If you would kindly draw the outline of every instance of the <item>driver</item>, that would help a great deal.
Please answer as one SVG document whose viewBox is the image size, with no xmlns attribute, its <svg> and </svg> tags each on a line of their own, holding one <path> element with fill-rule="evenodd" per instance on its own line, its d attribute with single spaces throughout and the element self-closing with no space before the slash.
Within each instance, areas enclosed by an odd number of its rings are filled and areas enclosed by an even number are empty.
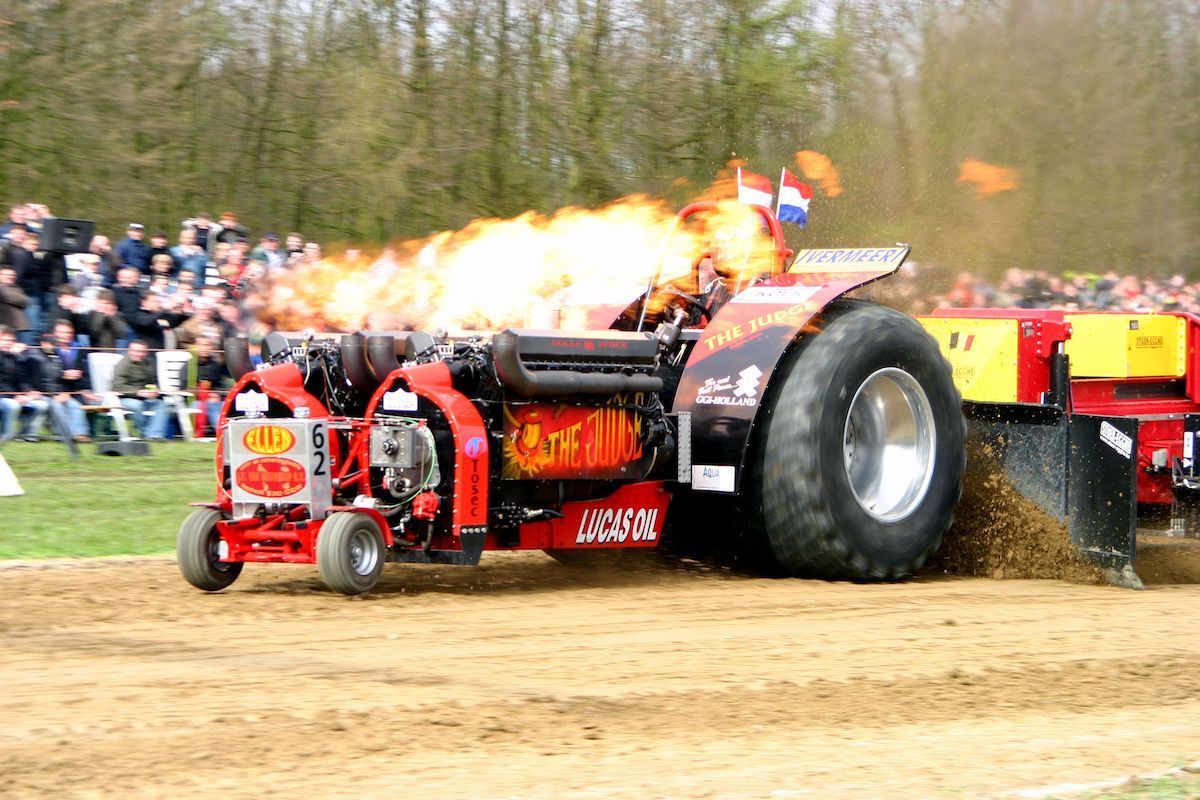
<svg viewBox="0 0 1200 800">
<path fill-rule="evenodd" d="M 697 264 L 697 275 L 698 295 L 707 311 L 709 320 L 742 287 L 750 261 L 753 242 L 747 237 L 740 237 L 728 228 L 720 228 L 714 232 L 709 250 Z"/>
</svg>

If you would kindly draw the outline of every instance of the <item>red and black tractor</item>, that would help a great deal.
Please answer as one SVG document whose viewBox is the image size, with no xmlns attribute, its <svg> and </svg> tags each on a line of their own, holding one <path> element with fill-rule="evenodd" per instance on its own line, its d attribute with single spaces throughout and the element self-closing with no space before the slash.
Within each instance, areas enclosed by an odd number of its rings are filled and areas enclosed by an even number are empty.
<svg viewBox="0 0 1200 800">
<path fill-rule="evenodd" d="M 658 275 L 602 331 L 510 330 L 454 338 L 421 333 L 267 336 L 261 366 L 251 369 L 244 340 L 227 343 L 227 359 L 238 380 L 224 404 L 219 434 L 216 498 L 194 511 L 181 527 L 176 554 L 183 576 L 200 590 L 217 591 L 233 583 L 246 562 L 316 563 L 322 580 L 333 590 L 354 595 L 373 589 L 387 561 L 475 565 L 485 550 L 542 550 L 565 562 L 602 549 L 658 547 L 669 525 L 676 541 L 694 537 L 735 545 L 783 574 L 884 581 L 913 573 L 935 551 L 952 518 L 964 466 L 964 423 L 951 369 L 934 338 L 914 319 L 878 304 L 844 297 L 849 291 L 896 272 L 910 253 L 907 247 L 787 250 L 777 218 L 766 208 L 755 207 L 773 257 L 759 272 L 705 258 L 669 282 Z M 699 202 L 680 212 L 683 219 L 712 212 L 715 204 Z"/>
</svg>

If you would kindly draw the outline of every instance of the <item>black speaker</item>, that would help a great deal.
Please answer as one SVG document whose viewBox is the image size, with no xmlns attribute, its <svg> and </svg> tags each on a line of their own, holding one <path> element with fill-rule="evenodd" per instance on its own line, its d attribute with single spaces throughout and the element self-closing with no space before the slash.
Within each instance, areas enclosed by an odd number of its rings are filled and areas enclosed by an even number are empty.
<svg viewBox="0 0 1200 800">
<path fill-rule="evenodd" d="M 94 221 L 60 218 L 48 218 L 43 221 L 43 228 L 40 241 L 40 250 L 58 253 L 88 253 L 94 233 Z"/>
</svg>

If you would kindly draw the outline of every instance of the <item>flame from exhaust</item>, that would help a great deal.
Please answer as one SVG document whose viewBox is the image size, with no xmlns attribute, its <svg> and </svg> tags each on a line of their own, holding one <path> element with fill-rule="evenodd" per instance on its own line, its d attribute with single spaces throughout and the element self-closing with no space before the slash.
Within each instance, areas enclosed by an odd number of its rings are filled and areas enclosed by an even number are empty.
<svg viewBox="0 0 1200 800">
<path fill-rule="evenodd" d="M 974 159 L 968 159 L 961 163 L 957 182 L 972 184 L 978 197 L 987 197 L 1003 191 L 1010 191 L 1019 188 L 1019 175 L 1015 169 L 991 164 Z"/>
<path fill-rule="evenodd" d="M 798 151 L 795 155 L 796 164 L 807 180 L 817 183 L 823 194 L 830 198 L 839 196 L 843 191 L 839 170 L 828 156 L 815 151 Z"/>
<path fill-rule="evenodd" d="M 371 258 L 347 249 L 348 258 L 333 257 L 278 274 L 262 289 L 260 320 L 279 330 L 307 328 L 330 331 L 421 329 L 494 330 L 509 326 L 556 327 L 552 309 L 571 304 L 611 303 L 624 307 L 639 295 L 660 263 L 662 280 L 688 275 L 706 253 L 715 252 L 723 273 L 738 280 L 746 273 L 770 271 L 775 250 L 754 211 L 733 201 L 723 202 L 699 220 L 681 224 L 665 201 L 634 195 L 595 210 L 564 208 L 547 217 L 531 211 L 512 219 L 480 219 L 457 231 L 444 232 L 419 240 L 396 243 Z M 685 291 L 696 292 L 697 286 L 684 280 Z"/>
</svg>

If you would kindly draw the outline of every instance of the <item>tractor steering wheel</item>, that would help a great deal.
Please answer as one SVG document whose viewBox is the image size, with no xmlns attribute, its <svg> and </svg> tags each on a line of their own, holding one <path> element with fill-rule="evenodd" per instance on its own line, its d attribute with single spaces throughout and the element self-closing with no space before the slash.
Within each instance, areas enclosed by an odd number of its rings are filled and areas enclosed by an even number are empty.
<svg viewBox="0 0 1200 800">
<path fill-rule="evenodd" d="M 665 305 L 674 305 L 673 300 L 681 300 L 685 310 L 692 310 L 698 313 L 706 326 L 711 320 L 711 311 L 703 299 L 687 293 L 670 284 L 666 284 L 660 290 L 659 295 L 670 296 Z"/>
</svg>

